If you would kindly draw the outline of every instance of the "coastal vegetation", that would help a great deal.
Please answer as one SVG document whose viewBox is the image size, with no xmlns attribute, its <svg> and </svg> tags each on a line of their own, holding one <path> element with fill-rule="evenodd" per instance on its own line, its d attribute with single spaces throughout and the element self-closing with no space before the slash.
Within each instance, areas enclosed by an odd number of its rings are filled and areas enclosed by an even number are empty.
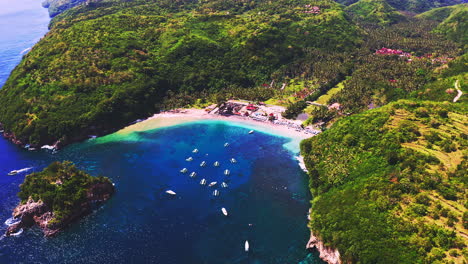
<svg viewBox="0 0 468 264">
<path fill-rule="evenodd" d="M 467 126 L 466 105 L 453 105 L 445 103 L 400 100 L 380 108 L 371 110 L 342 119 L 322 134 L 302 142 L 301 149 L 310 177 L 310 186 L 313 196 L 310 227 L 326 244 L 339 250 L 343 260 L 355 263 L 441 263 L 446 260 L 461 263 L 468 258 L 468 236 L 464 218 L 468 209 L 467 176 Z M 447 254 L 452 251 L 458 254 Z"/>
</svg>

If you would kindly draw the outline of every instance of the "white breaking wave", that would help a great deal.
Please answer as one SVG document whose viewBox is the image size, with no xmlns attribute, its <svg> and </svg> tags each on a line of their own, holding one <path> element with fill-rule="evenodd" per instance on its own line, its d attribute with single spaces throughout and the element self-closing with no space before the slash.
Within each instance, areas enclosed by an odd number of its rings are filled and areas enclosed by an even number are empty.
<svg viewBox="0 0 468 264">
<path fill-rule="evenodd" d="M 55 150 L 55 147 L 53 146 L 47 145 L 45 145 L 40 148 L 42 149 Z"/>
<path fill-rule="evenodd" d="M 17 232 L 9 235 L 12 236 L 18 236 L 22 234 L 24 230 L 22 228 Z"/>
<path fill-rule="evenodd" d="M 32 48 L 30 47 L 28 48 L 27 48 L 20 52 L 20 55 L 22 55 L 29 52 Z"/>
<path fill-rule="evenodd" d="M 8 219 L 4 222 L 5 225 L 10 226 L 11 226 L 20 222 L 20 219 L 16 219 L 12 217 Z"/>
</svg>

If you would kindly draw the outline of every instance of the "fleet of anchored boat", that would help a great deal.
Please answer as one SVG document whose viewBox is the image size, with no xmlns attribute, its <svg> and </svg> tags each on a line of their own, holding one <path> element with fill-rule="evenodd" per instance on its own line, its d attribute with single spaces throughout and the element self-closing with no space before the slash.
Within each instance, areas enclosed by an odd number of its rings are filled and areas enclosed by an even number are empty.
<svg viewBox="0 0 468 264">
<path fill-rule="evenodd" d="M 245 241 L 244 248 L 245 252 L 249 252 L 250 245 L 248 241 Z M 220 191 L 214 188 L 212 195 L 216 197 L 220 195 Z M 177 193 L 172 190 L 167 190 L 166 193 L 174 197 Z M 200 180 L 200 185 L 204 186 L 207 185 L 207 180 L 204 178 Z M 216 181 L 208 183 L 208 187 L 214 187 L 219 183 Z M 228 216 L 228 212 L 226 208 L 222 207 L 221 210 L 224 216 Z M 226 177 L 230 175 L 230 169 L 225 169 L 223 173 Z M 224 181 L 219 185 L 223 188 L 228 188 L 228 184 Z M 198 175 L 196 172 L 191 172 L 188 177 L 194 178 Z M 214 167 L 220 167 L 220 161 L 215 161 L 213 164 Z M 179 171 L 184 174 L 188 172 L 188 168 L 184 168 Z M 205 167 L 207 163 L 205 160 L 200 163 L 200 167 Z M 238 162 L 234 157 L 229 160 L 233 164 Z M 192 157 L 188 157 L 185 161 L 190 162 L 195 159 Z M 196 148 L 192 150 L 192 153 L 197 153 L 200 151 Z M 19 172 L 17 171 L 13 171 L 8 175 L 13 175 Z M 226 142 L 223 147 L 228 147 L 230 143 Z M 250 134 L 254 133 L 254 129 L 248 132 Z"/>
</svg>

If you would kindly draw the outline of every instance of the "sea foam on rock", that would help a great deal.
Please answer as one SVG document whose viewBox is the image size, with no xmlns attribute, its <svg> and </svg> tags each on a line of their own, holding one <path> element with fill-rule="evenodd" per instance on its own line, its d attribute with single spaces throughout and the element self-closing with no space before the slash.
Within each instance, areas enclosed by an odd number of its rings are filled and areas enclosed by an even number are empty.
<svg viewBox="0 0 468 264">
<path fill-rule="evenodd" d="M 307 249 L 311 249 L 316 248 L 319 252 L 320 253 L 319 257 L 326 262 L 330 264 L 341 264 L 340 254 L 338 250 L 330 247 L 327 247 L 319 238 L 314 235 L 312 231 L 311 230 L 311 235 L 309 240 L 306 246 Z"/>
</svg>

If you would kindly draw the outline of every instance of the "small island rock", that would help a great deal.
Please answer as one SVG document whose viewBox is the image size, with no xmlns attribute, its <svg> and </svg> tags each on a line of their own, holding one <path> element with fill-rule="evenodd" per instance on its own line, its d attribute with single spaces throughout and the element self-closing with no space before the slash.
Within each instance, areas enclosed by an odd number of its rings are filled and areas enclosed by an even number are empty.
<svg viewBox="0 0 468 264">
<path fill-rule="evenodd" d="M 56 234 L 72 222 L 89 213 L 99 204 L 109 199 L 115 191 L 112 183 L 107 177 L 93 177 L 86 173 L 77 169 L 72 163 L 67 161 L 62 163 L 55 162 L 41 172 L 31 174 L 26 176 L 24 183 L 20 185 L 20 191 L 18 195 L 21 199 L 20 204 L 13 210 L 13 218 L 21 220 L 7 229 L 6 236 L 16 233 L 22 228 L 28 228 L 36 225 L 42 229 L 45 236 L 52 236 Z"/>
</svg>

